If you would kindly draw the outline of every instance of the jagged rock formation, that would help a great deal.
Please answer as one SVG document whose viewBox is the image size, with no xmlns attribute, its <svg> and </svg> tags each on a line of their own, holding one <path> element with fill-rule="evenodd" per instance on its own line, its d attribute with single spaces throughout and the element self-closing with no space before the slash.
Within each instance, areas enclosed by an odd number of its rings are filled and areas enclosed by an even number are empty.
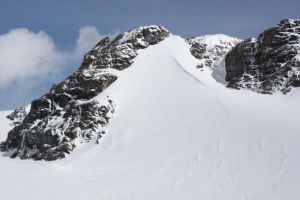
<svg viewBox="0 0 300 200">
<path fill-rule="evenodd" d="M 6 117 L 11 121 L 11 123 L 12 127 L 20 125 L 24 119 L 27 114 L 28 114 L 30 107 L 28 105 L 27 109 L 26 107 L 24 107 L 14 110 L 14 112 L 13 112 Z"/>
<path fill-rule="evenodd" d="M 200 64 L 196 67 L 200 69 L 201 69 L 205 66 L 209 68 L 213 68 L 220 63 L 226 54 L 235 46 L 241 41 L 240 39 L 221 34 L 216 34 L 214 35 L 209 35 L 194 37 L 187 40 L 187 41 L 191 46 L 190 50 L 192 55 L 198 59 L 200 60 Z"/>
<path fill-rule="evenodd" d="M 228 87 L 235 88 L 246 88 L 261 93 L 273 93 L 277 91 L 280 91 L 284 93 L 291 91 L 292 87 L 300 87 L 300 81 L 300 20 L 282 20 L 278 25 L 265 31 L 256 39 L 252 38 L 244 41 L 237 45 L 226 57 L 226 80 L 229 82 Z"/>
<path fill-rule="evenodd" d="M 146 48 L 150 45 L 156 44 L 163 40 L 169 36 L 169 32 L 161 26 L 146 26 L 136 28 L 121 34 L 113 38 L 107 37 L 101 40 L 90 52 L 85 55 L 83 63 L 77 71 L 59 84 L 52 87 L 50 92 L 35 100 L 31 104 L 30 112 L 27 115 L 22 109 L 16 111 L 8 117 L 13 120 L 18 119 L 15 124 L 15 128 L 9 132 L 6 142 L 2 145 L 2 149 L 5 149 L 11 157 L 20 157 L 21 159 L 52 160 L 64 158 L 66 153 L 70 153 L 76 145 L 76 142 L 89 141 L 93 139 L 96 141 L 106 132 L 103 129 L 109 122 L 115 110 L 113 100 L 108 97 L 100 102 L 93 99 L 95 97 L 115 81 L 118 79 L 118 72 L 130 66 L 137 55 L 137 50 Z"/>
</svg>

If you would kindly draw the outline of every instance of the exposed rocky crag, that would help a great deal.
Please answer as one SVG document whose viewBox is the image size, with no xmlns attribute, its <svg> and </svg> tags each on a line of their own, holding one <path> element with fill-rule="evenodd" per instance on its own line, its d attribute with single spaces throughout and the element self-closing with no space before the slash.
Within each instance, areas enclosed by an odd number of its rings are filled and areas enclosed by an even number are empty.
<svg viewBox="0 0 300 200">
<path fill-rule="evenodd" d="M 108 97 L 100 102 L 93 99 L 95 97 L 118 79 L 119 71 L 127 68 L 133 63 L 133 59 L 138 55 L 138 50 L 158 43 L 168 37 L 170 33 L 162 27 L 158 26 L 136 27 L 128 32 L 120 34 L 113 38 L 107 37 L 103 39 L 89 52 L 85 56 L 82 64 L 77 71 L 59 84 L 53 86 L 49 92 L 38 99 L 34 100 L 31 104 L 30 110 L 27 114 L 24 109 L 19 109 L 7 117 L 14 122 L 15 128 L 8 133 L 7 139 L 2 146 L 9 156 L 13 157 L 20 157 L 21 159 L 52 160 L 63 158 L 75 148 L 76 143 L 86 141 L 98 141 L 105 132 L 104 128 L 109 122 L 115 111 L 114 101 Z"/>
<path fill-rule="evenodd" d="M 191 38 L 190 37 L 187 41 L 191 46 L 190 50 L 192 55 L 196 58 L 200 60 L 200 64 L 196 67 L 200 69 L 204 67 L 213 68 L 217 66 L 228 52 L 241 41 L 240 39 L 221 34 L 214 34 L 216 35 L 211 35 L 199 36 Z"/>
<path fill-rule="evenodd" d="M 226 80 L 229 82 L 228 87 L 239 89 L 240 88 L 246 88 L 261 93 L 266 93 L 270 94 L 279 91 L 286 93 L 292 90 L 292 87 L 299 87 L 300 85 L 300 20 L 282 20 L 277 26 L 269 29 L 260 34 L 257 39 L 254 38 L 248 39 L 240 43 L 229 52 L 226 58 Z"/>
<path fill-rule="evenodd" d="M 6 117 L 11 121 L 11 126 L 14 127 L 20 125 L 28 113 L 30 109 L 30 106 L 26 106 L 28 107 L 23 107 L 15 110 L 10 114 Z"/>
</svg>

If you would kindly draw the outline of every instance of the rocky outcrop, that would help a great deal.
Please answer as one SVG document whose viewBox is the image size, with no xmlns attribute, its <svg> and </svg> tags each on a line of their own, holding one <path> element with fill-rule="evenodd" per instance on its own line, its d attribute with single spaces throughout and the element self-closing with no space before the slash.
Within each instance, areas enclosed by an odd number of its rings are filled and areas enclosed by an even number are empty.
<svg viewBox="0 0 300 200">
<path fill-rule="evenodd" d="M 300 87 L 300 20 L 282 20 L 278 25 L 263 32 L 257 39 L 251 38 L 240 43 L 230 51 L 226 58 L 226 79 L 228 82 L 228 87 L 239 89 L 240 88 L 246 88 L 261 93 L 266 93 L 270 94 L 279 91 L 286 93 L 292 90 L 293 87 Z"/>
<path fill-rule="evenodd" d="M 26 106 L 28 107 L 24 107 L 14 110 L 14 112 L 13 112 L 6 117 L 11 121 L 11 123 L 12 127 L 20 125 L 28 113 L 28 110 L 30 110 L 30 106 Z"/>
<path fill-rule="evenodd" d="M 114 101 L 108 97 L 98 101 L 93 98 L 99 94 L 117 80 L 120 71 L 130 66 L 137 55 L 139 50 L 158 43 L 169 36 L 169 32 L 161 26 L 146 26 L 132 29 L 113 38 L 107 37 L 101 40 L 90 52 L 85 55 L 83 63 L 77 71 L 59 84 L 53 86 L 49 92 L 31 103 L 30 111 L 27 113 L 17 110 L 8 117 L 14 120 L 15 118 L 22 119 L 15 123 L 15 128 L 8 133 L 7 139 L 2 146 L 9 156 L 13 157 L 20 157 L 21 159 L 52 160 L 63 158 L 73 150 L 77 144 L 86 141 L 93 141 L 97 142 L 105 132 L 104 128 L 109 122 L 115 111 Z"/>
<path fill-rule="evenodd" d="M 240 39 L 221 34 L 214 34 L 216 35 L 211 35 L 199 36 L 188 39 L 187 42 L 191 45 L 190 49 L 191 53 L 195 58 L 199 59 L 200 63 L 197 67 L 197 68 L 201 69 L 204 67 L 213 68 L 220 63 L 226 54 L 235 46 L 241 41 Z"/>
</svg>

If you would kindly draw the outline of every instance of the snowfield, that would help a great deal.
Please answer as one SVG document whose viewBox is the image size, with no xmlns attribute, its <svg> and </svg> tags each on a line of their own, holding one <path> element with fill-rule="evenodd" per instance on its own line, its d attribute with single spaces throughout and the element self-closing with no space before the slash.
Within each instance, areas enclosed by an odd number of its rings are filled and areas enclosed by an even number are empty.
<svg viewBox="0 0 300 200">
<path fill-rule="evenodd" d="M 100 144 L 83 144 L 65 159 L 51 162 L 11 159 L 0 155 L 0 199 L 21 200 L 178 200 L 298 200 L 300 196 L 300 133 L 299 129 L 300 97 L 299 89 L 288 94 L 262 95 L 250 91 L 227 89 L 217 78 L 224 77 L 224 66 L 220 65 L 212 70 L 208 68 L 201 70 L 196 68 L 199 61 L 190 54 L 189 47 L 185 40 L 177 36 L 171 36 L 162 42 L 140 51 L 133 65 L 120 73 L 118 80 L 96 98 L 100 100 L 108 96 L 116 102 L 116 112 L 106 131 L 106 135 L 100 140 Z M 10 112 L 0 112 L 0 139 L 4 140 L 9 129 L 9 121 L 4 117 Z"/>
<path fill-rule="evenodd" d="M 12 128 L 10 124 L 10 121 L 5 117 L 14 111 L 0 111 L 0 141 L 5 141 L 8 131 Z"/>
</svg>

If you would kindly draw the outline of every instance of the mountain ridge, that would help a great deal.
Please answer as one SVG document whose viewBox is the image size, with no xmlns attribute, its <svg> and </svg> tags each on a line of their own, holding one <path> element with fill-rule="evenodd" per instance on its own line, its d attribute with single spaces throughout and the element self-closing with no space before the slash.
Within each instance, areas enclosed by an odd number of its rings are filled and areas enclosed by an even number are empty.
<svg viewBox="0 0 300 200">
<path fill-rule="evenodd" d="M 196 67 L 205 61 L 192 56 L 191 46 L 183 37 L 171 35 L 158 43 L 139 51 L 130 67 L 116 73 L 118 77 L 116 81 L 89 101 L 105 102 L 109 99 L 113 100 L 115 112 L 107 125 L 100 129 L 105 132 L 101 139 L 77 140 L 76 147 L 62 159 L 49 162 L 16 159 L 0 156 L 1 183 L 0 199 L 41 199 L 45 200 L 62 199 L 80 200 L 85 199 L 98 199 L 109 200 L 116 199 L 133 200 L 171 199 L 175 200 L 190 199 L 231 200 L 252 199 L 259 200 L 272 199 L 276 200 L 289 199 L 297 199 L 299 195 L 300 173 L 300 162 L 299 158 L 300 146 L 300 139 L 298 122 L 300 93 L 299 89 L 294 89 L 284 95 L 279 91 L 270 95 L 258 93 L 244 88 L 237 90 L 227 87 L 225 80 L 225 55 L 211 66 Z M 4 139 L 7 135 L 1 130 L 9 130 L 9 120 L 4 116 L 10 114 L 0 112 L 0 138 Z M 203 58 L 209 60 L 214 57 Z"/>
<path fill-rule="evenodd" d="M 152 25 L 132 29 L 113 38 L 107 37 L 98 42 L 94 48 L 84 56 L 84 61 L 77 71 L 59 84 L 52 87 L 48 93 L 32 102 L 30 108 L 17 110 L 8 117 L 14 121 L 14 127 L 8 134 L 6 141 L 1 145 L 1 149 L 7 153 L 4 154 L 13 158 L 18 157 L 22 159 L 49 160 L 54 160 L 64 158 L 66 154 L 71 153 L 75 147 L 86 141 L 96 141 L 97 144 L 100 138 L 105 134 L 105 127 L 109 124 L 115 113 L 116 102 L 108 95 L 100 99 L 93 99 L 104 91 L 122 75 L 123 71 L 132 65 L 136 57 L 145 49 L 152 45 L 158 44 L 173 35 L 161 26 Z M 225 78 L 229 83 L 228 87 L 237 89 L 246 88 L 263 93 L 272 93 L 276 91 L 276 85 L 272 85 L 264 89 L 264 92 L 250 87 L 244 87 L 243 84 L 248 85 L 247 81 L 242 80 L 238 77 L 249 74 L 246 70 L 238 73 L 234 76 L 233 81 L 229 78 L 230 66 L 236 66 L 231 61 L 244 60 L 248 59 L 236 54 L 236 49 L 243 45 L 247 47 L 250 40 L 245 41 L 220 34 L 215 35 L 209 35 L 190 38 L 185 40 L 190 47 L 190 52 L 198 62 L 193 61 L 191 65 L 196 65 L 184 70 L 199 80 L 205 75 L 208 78 L 203 79 L 202 83 L 210 87 L 222 88 L 222 85 L 213 83 L 217 80 L 225 86 Z M 277 27 L 281 27 L 280 24 L 285 24 L 283 28 L 291 29 L 289 24 L 293 25 L 298 20 L 282 20 Z M 285 77 L 287 74 L 280 74 L 274 79 Z M 286 91 L 291 91 L 290 85 L 287 85 Z M 175 58 L 176 63 L 180 65 L 180 61 Z M 277 30 L 276 27 L 269 30 Z M 271 38 L 276 36 L 276 32 L 275 36 L 271 34 Z"/>
</svg>

